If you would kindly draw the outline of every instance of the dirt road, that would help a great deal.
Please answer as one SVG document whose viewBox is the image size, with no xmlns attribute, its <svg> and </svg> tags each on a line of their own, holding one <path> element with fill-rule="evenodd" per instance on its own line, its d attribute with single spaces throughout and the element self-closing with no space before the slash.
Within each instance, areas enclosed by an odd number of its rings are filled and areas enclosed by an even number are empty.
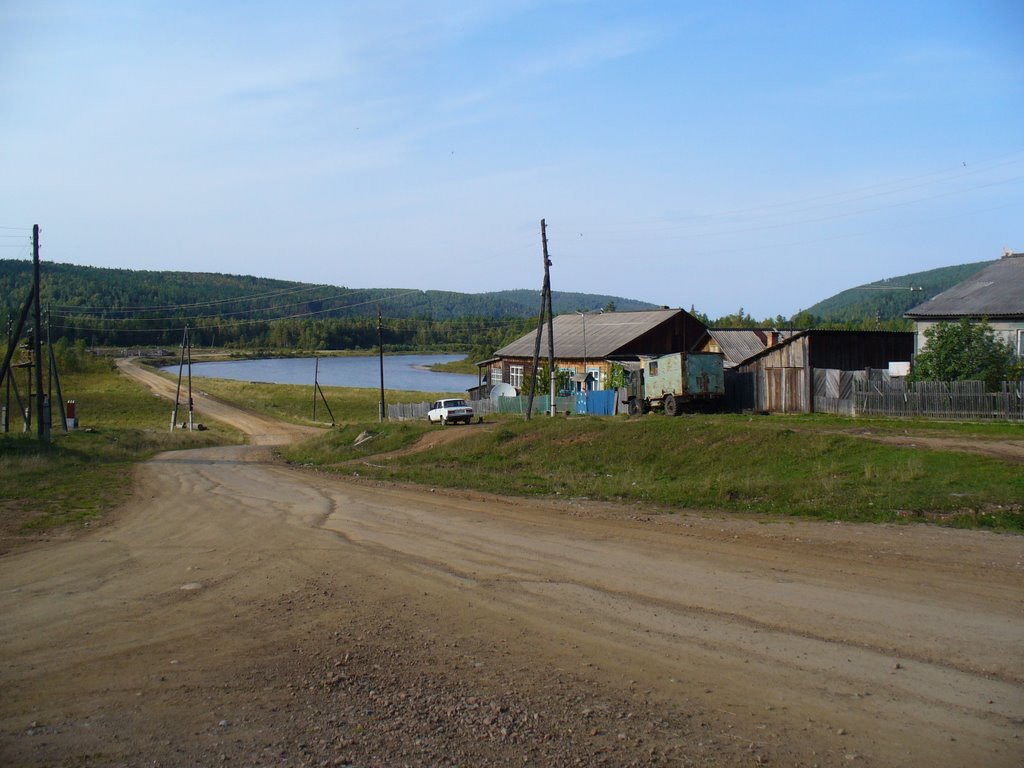
<svg viewBox="0 0 1024 768">
<path fill-rule="evenodd" d="M 651 517 L 638 510 L 587 504 L 551 504 L 378 485 L 305 473 L 274 463 L 266 446 L 246 446 L 165 454 L 139 468 L 136 493 L 110 524 L 75 540 L 26 549 L 0 559 L 0 763 L 7 765 L 687 765 L 1020 766 L 1024 761 L 1024 538 L 917 526 L 838 525 L 695 514 Z M 271 441 L 288 439 L 289 430 L 225 411 L 218 415 Z"/>
</svg>

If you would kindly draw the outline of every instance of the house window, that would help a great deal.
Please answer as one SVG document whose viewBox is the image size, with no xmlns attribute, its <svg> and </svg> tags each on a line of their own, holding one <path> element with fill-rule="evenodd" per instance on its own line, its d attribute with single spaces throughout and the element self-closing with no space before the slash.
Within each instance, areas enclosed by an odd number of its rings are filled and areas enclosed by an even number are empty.
<svg viewBox="0 0 1024 768">
<path fill-rule="evenodd" d="M 509 368 L 509 384 L 521 390 L 523 383 L 523 376 L 524 366 L 520 365 L 511 365 Z"/>
<path fill-rule="evenodd" d="M 658 373 L 658 361 L 651 361 L 648 366 L 649 375 L 656 376 Z"/>
<path fill-rule="evenodd" d="M 587 373 L 591 378 L 591 383 L 589 388 L 594 391 L 603 389 L 602 378 L 602 372 L 600 368 L 596 367 L 587 367 Z"/>
<path fill-rule="evenodd" d="M 1017 330 L 1017 352 L 1018 356 L 1024 358 L 1024 330 Z"/>
<path fill-rule="evenodd" d="M 491 367 L 491 377 L 490 382 L 492 385 L 501 383 L 503 382 L 502 367 L 499 365 Z"/>
</svg>

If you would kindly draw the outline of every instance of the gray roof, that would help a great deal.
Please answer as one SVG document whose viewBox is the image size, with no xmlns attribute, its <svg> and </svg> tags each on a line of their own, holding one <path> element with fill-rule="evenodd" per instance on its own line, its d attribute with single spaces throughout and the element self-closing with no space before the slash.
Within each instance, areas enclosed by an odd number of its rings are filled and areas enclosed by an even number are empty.
<svg viewBox="0 0 1024 768">
<path fill-rule="evenodd" d="M 960 283 L 906 312 L 905 317 L 921 320 L 962 317 L 986 317 L 991 318 L 1024 317 L 1024 253 L 1007 253 L 1001 259 Z"/>
<path fill-rule="evenodd" d="M 556 356 L 560 358 L 602 358 L 613 354 L 623 346 L 682 312 L 679 308 L 658 310 L 580 315 L 576 313 L 559 315 L 553 318 L 553 327 Z M 532 331 L 494 353 L 502 357 L 533 357 L 536 333 Z M 541 342 L 541 356 L 545 357 L 547 353 L 547 324 L 545 324 Z M 586 337 L 586 347 L 584 350 L 584 329 Z"/>
<path fill-rule="evenodd" d="M 784 330 L 745 328 L 740 329 L 730 328 L 709 329 L 706 333 L 716 342 L 724 357 L 725 367 L 733 367 L 766 349 L 769 333 L 776 335 L 776 343 L 780 343 L 794 335 L 797 331 L 791 330 Z"/>
<path fill-rule="evenodd" d="M 766 345 L 764 338 L 756 329 L 708 329 L 707 333 L 715 341 L 722 352 L 727 365 L 734 365 L 765 349 Z"/>
</svg>

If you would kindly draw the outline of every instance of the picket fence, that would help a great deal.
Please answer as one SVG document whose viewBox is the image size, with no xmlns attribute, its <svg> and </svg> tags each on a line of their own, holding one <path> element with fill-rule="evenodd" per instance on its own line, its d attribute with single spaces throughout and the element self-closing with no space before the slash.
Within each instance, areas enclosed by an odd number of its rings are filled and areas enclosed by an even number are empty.
<svg viewBox="0 0 1024 768">
<path fill-rule="evenodd" d="M 901 379 L 882 380 L 854 379 L 854 413 L 859 416 L 916 416 L 947 419 L 1024 421 L 1024 380 L 1003 383 L 998 392 L 987 392 L 984 382 L 978 381 L 934 382 L 907 382 Z"/>
</svg>

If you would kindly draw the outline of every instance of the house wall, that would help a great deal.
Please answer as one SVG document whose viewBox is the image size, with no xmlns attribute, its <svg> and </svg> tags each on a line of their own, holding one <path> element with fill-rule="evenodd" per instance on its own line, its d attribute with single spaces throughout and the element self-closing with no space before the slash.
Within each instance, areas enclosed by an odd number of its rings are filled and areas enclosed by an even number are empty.
<svg viewBox="0 0 1024 768">
<path fill-rule="evenodd" d="M 1024 321 L 1002 320 L 987 320 L 994 333 L 994 336 L 1011 345 L 1020 357 L 1024 357 Z M 926 331 L 937 325 L 939 321 L 917 321 L 915 325 L 915 355 L 927 347 Z"/>
<path fill-rule="evenodd" d="M 504 358 L 488 367 L 500 367 L 502 372 L 502 382 L 510 383 L 510 370 L 512 366 L 523 366 L 524 381 L 528 383 L 530 373 L 533 368 L 533 357 L 525 358 L 510 357 Z M 608 385 L 612 363 L 604 359 L 593 359 L 587 358 L 585 367 L 590 370 L 596 369 L 600 370 L 600 389 L 606 389 Z M 575 369 L 577 373 L 581 374 L 585 372 L 583 358 L 559 358 L 555 357 L 555 369 Z M 547 362 L 546 357 L 542 355 L 540 362 L 540 368 L 544 368 Z M 490 385 L 498 382 L 489 381 Z"/>
</svg>

